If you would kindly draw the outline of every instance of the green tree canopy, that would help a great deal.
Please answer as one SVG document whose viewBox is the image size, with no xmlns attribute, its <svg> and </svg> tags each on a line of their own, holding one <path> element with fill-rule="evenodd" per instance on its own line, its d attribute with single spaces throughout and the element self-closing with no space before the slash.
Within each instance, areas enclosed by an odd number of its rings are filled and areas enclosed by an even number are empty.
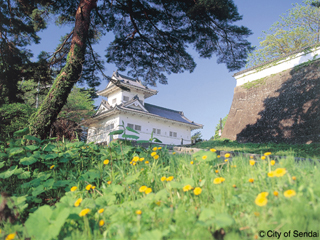
<svg viewBox="0 0 320 240">
<path fill-rule="evenodd" d="M 269 30 L 263 32 L 263 36 L 259 38 L 261 45 L 248 55 L 247 63 L 246 67 L 252 67 L 281 56 L 306 47 L 319 43 L 320 39 L 320 8 L 316 7 L 319 2 L 317 1 L 306 0 L 301 4 L 293 4 L 293 8 L 288 10 L 286 13 L 280 16 L 280 20 L 274 23 Z"/>
</svg>

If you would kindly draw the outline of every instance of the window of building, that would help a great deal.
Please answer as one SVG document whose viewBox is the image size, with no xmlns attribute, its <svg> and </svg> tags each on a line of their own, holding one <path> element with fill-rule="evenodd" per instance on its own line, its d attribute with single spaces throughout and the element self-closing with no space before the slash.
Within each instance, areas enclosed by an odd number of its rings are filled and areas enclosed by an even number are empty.
<svg viewBox="0 0 320 240">
<path fill-rule="evenodd" d="M 116 103 L 116 99 L 115 97 L 112 101 L 113 104 Z"/>
<path fill-rule="evenodd" d="M 128 127 L 134 129 L 134 124 L 132 124 L 128 123 L 127 126 Z"/>
<path fill-rule="evenodd" d="M 171 132 L 170 130 L 169 135 L 171 137 L 177 137 L 177 132 Z"/>
<path fill-rule="evenodd" d="M 140 131 L 141 131 L 141 126 L 137 125 L 135 125 L 135 130 Z"/>
<path fill-rule="evenodd" d="M 114 123 L 113 123 L 111 124 L 110 125 L 110 129 L 114 129 Z"/>
<path fill-rule="evenodd" d="M 153 128 L 153 134 L 157 134 L 160 135 L 161 133 L 161 129 L 159 129 Z"/>
<path fill-rule="evenodd" d="M 123 96 L 123 101 L 127 102 L 128 100 L 129 102 L 129 97 L 125 96 Z"/>
</svg>

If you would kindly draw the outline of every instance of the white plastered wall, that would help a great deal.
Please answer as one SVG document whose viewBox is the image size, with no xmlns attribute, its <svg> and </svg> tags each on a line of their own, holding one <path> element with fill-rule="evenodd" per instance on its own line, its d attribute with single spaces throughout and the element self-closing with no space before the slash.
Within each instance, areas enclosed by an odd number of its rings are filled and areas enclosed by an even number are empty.
<svg viewBox="0 0 320 240">
<path fill-rule="evenodd" d="M 129 113 L 124 113 L 120 115 L 119 121 L 121 125 L 123 120 L 126 127 L 128 123 L 141 126 L 141 131 L 137 131 L 141 134 L 137 134 L 129 132 L 126 134 L 130 134 L 139 136 L 139 140 L 148 140 L 150 139 L 153 128 L 161 129 L 161 135 L 154 134 L 154 138 L 155 137 L 162 141 L 163 144 L 167 144 L 180 145 L 181 143 L 181 137 L 183 140 L 183 144 L 191 144 L 191 131 L 190 127 L 182 124 L 177 123 L 173 123 L 173 122 L 160 119 L 155 119 L 155 118 L 138 115 L 134 115 Z M 170 131 L 177 132 L 177 137 L 170 137 L 169 134 Z"/>
<path fill-rule="evenodd" d="M 116 91 L 112 93 L 108 96 L 108 103 L 112 106 L 116 105 L 114 104 L 120 105 L 123 101 L 123 96 L 128 96 L 130 101 L 135 95 L 138 95 L 140 101 L 141 99 L 143 103 L 144 101 L 144 96 L 142 92 L 139 92 L 132 89 L 131 90 L 130 92 L 119 89 L 119 90 Z M 116 99 L 116 103 L 112 103 L 112 102 L 115 97 Z"/>
<path fill-rule="evenodd" d="M 293 55 L 290 56 L 285 59 L 270 63 L 252 70 L 236 76 L 235 77 L 237 81 L 237 86 L 243 85 L 243 84 L 269 76 L 274 74 L 279 73 L 285 70 L 293 68 L 303 63 L 320 58 L 320 47 L 315 47 L 312 51 L 308 52 L 301 52 L 297 54 Z"/>
</svg>

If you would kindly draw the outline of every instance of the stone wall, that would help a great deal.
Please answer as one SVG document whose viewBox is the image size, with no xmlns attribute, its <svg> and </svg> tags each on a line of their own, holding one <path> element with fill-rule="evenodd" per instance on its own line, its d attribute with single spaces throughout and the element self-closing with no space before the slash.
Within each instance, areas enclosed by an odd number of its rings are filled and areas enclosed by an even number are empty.
<svg viewBox="0 0 320 240">
<path fill-rule="evenodd" d="M 267 77 L 238 86 L 234 90 L 234 95 L 232 104 L 226 124 L 221 137 L 242 142 L 268 142 L 303 143 L 320 142 L 320 60 L 305 62 L 305 63 L 294 68 L 289 69 Z"/>
</svg>

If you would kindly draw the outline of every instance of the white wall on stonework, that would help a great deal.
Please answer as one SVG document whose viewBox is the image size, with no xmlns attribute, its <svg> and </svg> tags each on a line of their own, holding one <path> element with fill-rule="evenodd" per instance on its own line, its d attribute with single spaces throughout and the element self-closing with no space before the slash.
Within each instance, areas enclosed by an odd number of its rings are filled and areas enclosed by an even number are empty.
<svg viewBox="0 0 320 240">
<path fill-rule="evenodd" d="M 119 124 L 119 115 L 115 115 L 106 118 L 93 125 L 89 126 L 88 131 L 87 143 L 92 142 L 98 143 L 103 142 L 108 142 L 110 141 L 110 137 L 108 134 L 113 131 L 117 130 L 117 128 Z M 107 126 L 113 124 L 115 128 L 111 129 L 107 129 Z"/>
<path fill-rule="evenodd" d="M 283 60 L 279 60 L 279 61 L 266 64 L 266 66 L 258 67 L 257 68 L 239 75 L 235 76 L 235 77 L 237 81 L 237 86 L 243 85 L 243 84 L 269 76 L 273 74 L 279 73 L 285 70 L 293 68 L 299 65 L 308 61 L 313 60 L 320 58 L 320 47 L 316 47 L 310 52 L 304 53 L 306 52 L 301 52 L 297 54 L 293 55 L 290 56 Z"/>
<path fill-rule="evenodd" d="M 144 103 L 144 96 L 142 92 L 139 92 L 133 89 L 131 89 L 130 93 L 129 91 L 125 91 L 120 89 L 112 93 L 108 96 L 108 103 L 112 106 L 114 106 L 116 104 L 118 105 L 122 103 L 123 101 L 123 96 L 125 96 L 129 97 L 129 101 L 136 95 L 138 95 L 140 101 L 141 99 Z M 112 102 L 115 97 L 116 99 L 116 103 L 112 103 Z"/>
<path fill-rule="evenodd" d="M 183 138 L 183 144 L 191 144 L 191 132 L 190 127 L 182 124 L 169 122 L 164 120 L 157 120 L 153 118 L 149 118 L 145 116 L 137 115 L 132 115 L 131 113 L 123 114 L 123 112 L 120 116 L 120 124 L 122 124 L 122 120 L 125 124 L 126 127 L 128 123 L 141 126 L 141 131 L 137 131 L 141 134 L 130 133 L 132 132 L 127 132 L 127 134 L 131 134 L 139 136 L 139 140 L 148 140 L 150 139 L 153 128 L 160 129 L 162 134 L 154 134 L 154 138 L 155 137 L 162 141 L 163 144 L 167 144 L 180 145 L 181 143 L 181 138 Z M 170 137 L 169 132 L 177 132 L 177 137 Z"/>
</svg>

